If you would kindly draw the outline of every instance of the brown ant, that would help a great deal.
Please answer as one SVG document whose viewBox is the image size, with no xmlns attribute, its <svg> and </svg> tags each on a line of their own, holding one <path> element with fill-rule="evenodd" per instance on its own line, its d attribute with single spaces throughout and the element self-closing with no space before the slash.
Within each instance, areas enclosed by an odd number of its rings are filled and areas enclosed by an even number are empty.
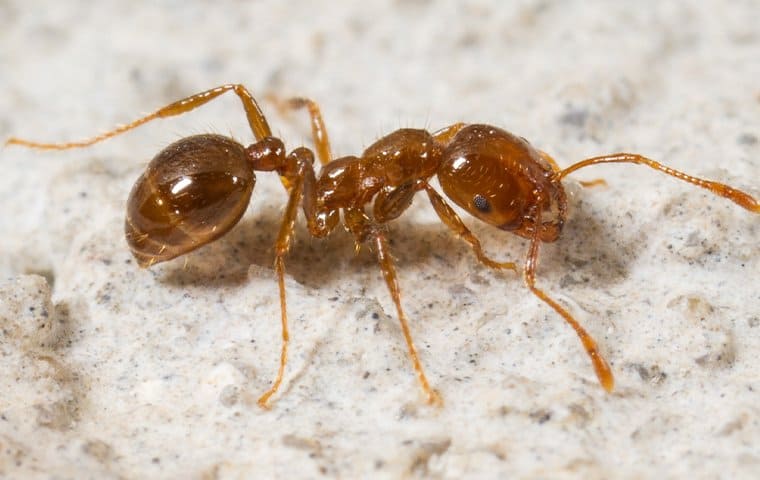
<svg viewBox="0 0 760 480">
<path fill-rule="evenodd" d="M 373 246 L 397 312 L 415 372 L 429 403 L 442 403 L 439 394 L 428 384 L 401 303 L 396 271 L 387 242 L 385 224 L 401 215 L 410 205 L 415 194 L 423 189 L 442 222 L 471 247 L 478 260 L 489 268 L 518 270 L 515 263 L 493 261 L 482 251 L 479 240 L 429 182 L 436 175 L 444 193 L 456 204 L 482 221 L 530 240 L 523 272 L 524 281 L 531 292 L 557 312 L 575 330 L 591 360 L 600 383 L 607 392 L 613 390 L 614 378 L 595 341 L 564 307 L 535 285 L 540 243 L 557 241 L 567 217 L 567 196 L 560 180 L 576 170 L 600 163 L 631 163 L 644 165 L 727 198 L 751 212 L 760 213 L 760 203 L 750 195 L 724 184 L 696 178 L 637 154 L 619 153 L 589 158 L 562 170 L 550 156 L 532 147 L 526 140 L 493 126 L 456 123 L 433 133 L 419 129 L 400 129 L 376 141 L 360 155 L 332 159 L 328 135 L 317 103 L 300 97 L 287 102 L 290 108 L 308 108 L 316 151 L 322 165 L 319 177 L 314 173 L 314 152 L 301 146 L 287 154 L 283 141 L 274 136 L 257 102 L 242 84 L 228 84 L 179 100 L 133 122 L 81 142 L 48 144 L 12 138 L 7 143 L 39 149 L 60 150 L 85 147 L 125 132 L 157 118 L 172 117 L 192 110 L 231 90 L 240 98 L 256 142 L 246 147 L 228 137 L 211 134 L 196 135 L 182 139 L 158 153 L 135 184 L 128 199 L 125 226 L 127 243 L 142 268 L 180 256 L 220 238 L 240 220 L 249 202 L 258 171 L 276 171 L 290 195 L 275 245 L 274 266 L 278 280 L 282 328 L 282 342 L 279 370 L 271 387 L 257 401 L 264 408 L 280 386 L 286 364 L 289 338 L 286 307 L 284 259 L 291 245 L 298 208 L 302 207 L 311 236 L 326 237 L 339 223 L 342 210 L 344 227 L 354 235 L 357 246 L 367 241 Z M 371 213 L 364 209 L 371 203 Z"/>
</svg>

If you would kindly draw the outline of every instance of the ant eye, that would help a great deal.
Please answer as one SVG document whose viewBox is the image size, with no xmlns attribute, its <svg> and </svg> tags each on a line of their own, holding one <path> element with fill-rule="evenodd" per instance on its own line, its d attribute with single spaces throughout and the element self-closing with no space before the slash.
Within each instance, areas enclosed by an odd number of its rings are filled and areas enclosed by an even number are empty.
<svg viewBox="0 0 760 480">
<path fill-rule="evenodd" d="M 491 205 L 487 198 L 479 194 L 476 194 L 473 199 L 473 203 L 476 208 L 483 213 L 487 213 L 491 211 Z"/>
</svg>

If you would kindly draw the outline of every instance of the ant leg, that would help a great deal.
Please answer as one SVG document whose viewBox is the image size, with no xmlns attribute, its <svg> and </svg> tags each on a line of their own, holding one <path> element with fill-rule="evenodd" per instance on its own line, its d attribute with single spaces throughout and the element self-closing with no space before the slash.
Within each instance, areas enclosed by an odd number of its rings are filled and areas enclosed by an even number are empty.
<svg viewBox="0 0 760 480">
<path fill-rule="evenodd" d="M 555 160 L 549 155 L 545 152 L 539 150 L 539 153 L 545 161 L 546 160 L 550 165 L 555 173 L 560 173 L 561 169 Z M 608 186 L 607 182 L 601 178 L 588 181 L 579 181 L 580 185 L 586 188 L 598 186 Z"/>
<path fill-rule="evenodd" d="M 533 294 L 551 307 L 564 318 L 567 323 L 575 330 L 592 362 L 596 374 L 601 385 L 607 392 L 611 392 L 614 387 L 614 378 L 610 368 L 600 352 L 595 341 L 587 331 L 573 318 L 571 314 L 543 291 L 535 286 L 535 273 L 537 266 L 540 241 L 539 233 L 542 229 L 535 227 L 532 237 L 524 271 L 524 281 Z"/>
<path fill-rule="evenodd" d="M 282 381 L 287 359 L 289 336 L 286 303 L 284 258 L 287 254 L 291 245 L 298 208 L 302 200 L 304 188 L 304 179 L 308 169 L 312 169 L 313 155 L 308 149 L 298 148 L 289 155 L 289 160 L 295 160 L 291 165 L 295 164 L 296 171 L 283 172 L 282 176 L 287 178 L 291 184 L 288 201 L 275 245 L 275 260 L 274 265 L 278 281 L 281 313 L 282 339 L 280 363 L 277 375 L 272 385 L 258 400 L 258 404 L 263 408 L 269 408 L 269 400 L 278 390 Z"/>
<path fill-rule="evenodd" d="M 332 154 L 328 134 L 321 112 L 319 105 L 314 101 L 310 99 L 302 97 L 294 97 L 286 100 L 282 100 L 272 95 L 266 97 L 275 103 L 280 111 L 284 111 L 288 109 L 295 109 L 306 108 L 309 113 L 311 122 L 312 136 L 320 163 L 324 165 L 328 163 L 332 160 Z"/>
<path fill-rule="evenodd" d="M 705 189 L 717 195 L 728 199 L 745 209 L 755 213 L 760 213 L 760 203 L 751 195 L 727 185 L 718 182 L 697 178 L 668 167 L 650 159 L 637 154 L 623 153 L 616 153 L 587 159 L 574 164 L 567 168 L 556 173 L 555 179 L 558 181 L 569 174 L 579 169 L 592 165 L 603 163 L 631 163 L 644 165 L 681 180 Z"/>
<path fill-rule="evenodd" d="M 418 179 L 406 182 L 392 189 L 381 189 L 375 196 L 372 211 L 372 217 L 376 223 L 386 223 L 399 217 L 412 203 L 414 197 L 426 181 Z"/>
<path fill-rule="evenodd" d="M 438 130 L 432 134 L 433 138 L 440 143 L 444 145 L 447 145 L 459 131 L 467 125 L 461 121 Z"/>
<path fill-rule="evenodd" d="M 585 181 L 581 180 L 577 182 L 583 187 L 588 188 L 599 186 L 608 186 L 607 181 L 601 178 L 598 178 L 593 180 L 587 181 Z"/>
<path fill-rule="evenodd" d="M 394 264 L 385 236 L 380 228 L 376 225 L 371 224 L 366 214 L 360 209 L 345 209 L 344 214 L 347 225 L 351 231 L 357 238 L 357 243 L 364 241 L 368 237 L 372 237 L 383 276 L 396 308 L 401 327 L 416 374 L 421 387 L 427 398 L 427 403 L 439 406 L 443 404 L 442 398 L 430 385 L 425 374 L 412 338 L 408 320 L 401 304 L 399 284 Z"/>
<path fill-rule="evenodd" d="M 287 318 L 284 277 L 285 273 L 284 261 L 283 257 L 279 255 L 275 257 L 275 268 L 278 280 L 278 284 L 280 300 L 282 333 L 282 340 L 280 360 L 280 364 L 276 378 L 272 385 L 257 401 L 260 407 L 267 409 L 270 407 L 269 402 L 269 398 L 277 392 L 282 381 L 287 360 L 287 352 L 289 340 L 289 334 Z"/>
<path fill-rule="evenodd" d="M 428 195 L 430 201 L 439 217 L 450 230 L 469 244 L 479 261 L 488 267 L 494 269 L 510 269 L 517 272 L 516 264 L 512 262 L 498 262 L 491 259 L 482 251 L 481 245 L 478 239 L 465 225 L 457 214 L 433 188 L 429 184 L 425 183 L 424 188 Z"/>
<path fill-rule="evenodd" d="M 126 132 L 155 119 L 176 116 L 190 111 L 231 90 L 238 96 L 242 103 L 250 126 L 256 139 L 260 140 L 265 137 L 271 136 L 271 130 L 257 102 L 244 86 L 239 84 L 227 84 L 199 93 L 190 96 L 165 106 L 148 115 L 127 124 L 82 141 L 62 143 L 42 143 L 11 137 L 6 141 L 6 145 L 20 145 L 30 148 L 48 150 L 61 150 L 85 147 Z"/>
</svg>

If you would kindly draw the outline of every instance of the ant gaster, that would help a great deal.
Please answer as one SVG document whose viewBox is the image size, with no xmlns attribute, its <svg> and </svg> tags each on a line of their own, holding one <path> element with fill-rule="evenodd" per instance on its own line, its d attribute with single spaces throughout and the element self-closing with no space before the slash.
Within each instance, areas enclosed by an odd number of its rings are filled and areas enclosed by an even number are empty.
<svg viewBox="0 0 760 480">
<path fill-rule="evenodd" d="M 303 98 L 290 99 L 288 107 L 309 109 L 315 150 L 322 165 L 319 177 L 314 173 L 314 152 L 302 146 L 287 153 L 282 140 L 273 136 L 266 119 L 254 97 L 240 84 L 228 84 L 179 100 L 133 122 L 84 141 L 67 143 L 39 143 L 11 137 L 6 143 L 40 149 L 59 150 L 88 146 L 156 119 L 175 116 L 192 110 L 231 90 L 240 98 L 256 142 L 246 147 L 226 136 L 207 134 L 184 138 L 164 149 L 150 163 L 135 184 L 128 199 L 125 227 L 128 245 L 142 268 L 183 255 L 221 237 L 239 221 L 247 206 L 256 181 L 255 172 L 277 172 L 289 195 L 276 243 L 274 267 L 278 281 L 282 329 L 282 342 L 279 369 L 272 385 L 257 401 L 264 408 L 282 383 L 287 357 L 289 338 L 285 291 L 285 257 L 291 245 L 298 208 L 303 210 L 311 236 L 324 238 L 339 224 L 341 211 L 345 228 L 354 236 L 357 245 L 367 242 L 373 247 L 396 309 L 415 372 L 428 403 L 441 403 L 441 398 L 427 380 L 402 306 L 396 270 L 389 250 L 385 224 L 401 215 L 410 205 L 416 193 L 424 191 L 441 221 L 469 245 L 480 262 L 490 268 L 518 270 L 515 263 L 493 261 L 482 251 L 479 240 L 428 181 L 436 176 L 445 195 L 468 213 L 489 224 L 529 240 L 528 256 L 522 269 L 524 281 L 531 292 L 557 312 L 575 330 L 591 360 L 600 384 L 608 392 L 614 388 L 613 376 L 595 341 L 564 307 L 535 285 L 540 243 L 557 241 L 567 217 L 567 198 L 561 180 L 576 170 L 600 163 L 631 163 L 644 165 L 728 199 L 751 212 L 760 213 L 760 204 L 751 196 L 727 185 L 690 176 L 637 154 L 619 153 L 589 158 L 562 170 L 548 154 L 534 148 L 524 139 L 493 126 L 457 123 L 433 133 L 418 129 L 400 129 L 376 141 L 360 155 L 332 159 L 327 132 L 317 103 Z M 581 182 L 590 186 L 603 181 Z"/>
</svg>

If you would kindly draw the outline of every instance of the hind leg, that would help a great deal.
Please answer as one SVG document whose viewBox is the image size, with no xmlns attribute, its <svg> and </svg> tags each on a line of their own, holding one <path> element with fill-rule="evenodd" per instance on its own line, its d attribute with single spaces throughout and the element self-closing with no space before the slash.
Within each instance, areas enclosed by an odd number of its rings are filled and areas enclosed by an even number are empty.
<svg viewBox="0 0 760 480">
<path fill-rule="evenodd" d="M 285 266 L 284 259 L 290 249 L 294 233 L 295 223 L 299 207 L 302 203 L 305 189 L 306 178 L 313 177 L 313 169 L 312 165 L 313 155 L 310 150 L 303 148 L 298 148 L 289 155 L 291 161 L 285 160 L 285 165 L 294 165 L 294 171 L 285 171 L 282 176 L 287 179 L 291 186 L 289 190 L 289 199 L 283 216 L 275 245 L 275 260 L 274 265 L 278 283 L 281 314 L 281 351 L 278 372 L 270 388 L 259 398 L 258 403 L 263 408 L 269 408 L 269 399 L 278 391 L 283 378 L 288 356 L 289 335 L 285 286 Z"/>
<path fill-rule="evenodd" d="M 104 140 L 121 134 L 138 127 L 155 119 L 181 115 L 201 106 L 228 91 L 233 91 L 242 102 L 250 127 L 257 140 L 271 135 L 271 130 L 258 104 L 254 98 L 244 86 L 239 84 L 228 84 L 195 94 L 165 106 L 150 114 L 124 125 L 82 141 L 58 143 L 43 143 L 12 137 L 6 141 L 6 145 L 18 145 L 36 149 L 49 150 L 62 150 L 86 147 Z"/>
<path fill-rule="evenodd" d="M 306 108 L 310 117 L 313 140 L 318 157 L 322 165 L 329 163 L 332 159 L 332 154 L 328 134 L 321 112 L 319 105 L 314 101 L 310 99 L 302 97 L 296 97 L 283 100 L 270 95 L 268 99 L 274 102 L 281 111 L 285 111 L 289 109 L 297 109 Z"/>
</svg>

